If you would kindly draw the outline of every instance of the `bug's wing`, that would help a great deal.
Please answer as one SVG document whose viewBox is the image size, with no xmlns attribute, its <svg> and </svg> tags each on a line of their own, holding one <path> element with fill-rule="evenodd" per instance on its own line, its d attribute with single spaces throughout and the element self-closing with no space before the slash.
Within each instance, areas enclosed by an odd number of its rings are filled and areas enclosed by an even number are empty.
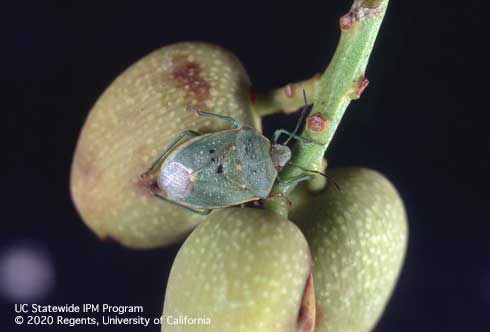
<svg viewBox="0 0 490 332">
<path fill-rule="evenodd" d="M 184 202 L 195 207 L 210 208 L 216 208 L 234 205 L 253 200 L 257 198 L 255 191 L 250 189 L 244 178 L 242 170 L 241 160 L 236 144 L 237 134 L 241 129 L 206 135 L 194 140 L 182 149 L 178 157 L 178 161 L 189 168 L 193 170 L 192 181 L 192 186 L 189 193 L 180 199 Z"/>
<path fill-rule="evenodd" d="M 186 199 L 186 203 L 205 208 L 218 208 L 231 206 L 257 199 L 254 193 L 248 188 L 240 188 L 235 186 L 235 185 L 225 181 L 223 177 L 221 177 L 216 180 L 207 180 L 200 178 L 196 179 L 193 185 L 193 192 Z"/>
<path fill-rule="evenodd" d="M 237 141 L 237 147 L 238 155 L 240 158 L 240 164 L 242 165 L 243 179 L 246 183 L 247 187 L 254 192 L 255 196 L 261 198 L 266 198 L 269 194 L 272 188 L 272 186 L 277 176 L 277 171 L 273 165 L 270 152 L 271 146 L 269 140 L 252 128 L 245 128 L 248 130 L 243 130 L 238 134 Z"/>
<path fill-rule="evenodd" d="M 181 146 L 175 151 L 177 155 L 174 159 L 194 171 L 198 171 L 211 166 L 211 164 L 216 163 L 224 153 L 230 143 L 234 143 L 237 135 L 237 130 L 229 130 L 225 131 L 203 135 L 190 140 Z"/>
</svg>

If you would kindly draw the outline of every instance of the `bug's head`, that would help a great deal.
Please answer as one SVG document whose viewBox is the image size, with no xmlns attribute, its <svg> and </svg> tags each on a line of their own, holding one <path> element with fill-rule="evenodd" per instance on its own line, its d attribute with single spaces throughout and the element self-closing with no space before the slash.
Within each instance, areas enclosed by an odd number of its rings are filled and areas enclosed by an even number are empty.
<svg viewBox="0 0 490 332">
<path fill-rule="evenodd" d="M 271 148 L 271 158 L 274 165 L 277 170 L 278 170 L 282 169 L 291 158 L 291 151 L 289 147 L 285 145 L 279 144 L 273 144 Z"/>
</svg>

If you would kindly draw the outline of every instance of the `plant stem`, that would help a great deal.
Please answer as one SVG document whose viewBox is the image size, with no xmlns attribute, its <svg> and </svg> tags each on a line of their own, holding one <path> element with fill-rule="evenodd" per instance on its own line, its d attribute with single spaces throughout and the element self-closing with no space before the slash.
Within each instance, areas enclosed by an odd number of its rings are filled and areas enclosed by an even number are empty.
<svg viewBox="0 0 490 332">
<path fill-rule="evenodd" d="M 290 83 L 282 87 L 265 94 L 257 95 L 254 104 L 254 112 L 259 115 L 263 116 L 280 112 L 289 113 L 296 111 L 299 108 L 304 105 L 303 93 L 301 92 L 304 90 L 307 96 L 314 97 L 320 80 L 320 75 L 316 75 L 311 78 L 300 82 Z M 308 100 L 309 104 L 315 101 L 313 100 Z"/>
<path fill-rule="evenodd" d="M 305 127 L 301 135 L 320 144 L 297 142 L 293 149 L 292 162 L 283 169 L 279 175 L 282 183 L 306 173 L 294 164 L 304 169 L 320 170 L 323 156 L 332 139 L 342 117 L 347 107 L 352 99 L 358 99 L 368 82 L 364 75 L 368 61 L 370 55 L 389 0 L 354 0 L 351 10 L 340 19 L 341 37 L 334 55 L 328 67 L 321 77 L 316 86 L 314 98 L 314 105 L 309 117 L 307 118 Z M 275 198 L 266 200 L 265 207 L 272 210 L 281 215 L 287 216 L 288 206 L 284 199 L 277 199 L 277 196 L 286 195 L 293 189 L 295 185 L 285 186 L 278 182 L 271 191 Z"/>
</svg>

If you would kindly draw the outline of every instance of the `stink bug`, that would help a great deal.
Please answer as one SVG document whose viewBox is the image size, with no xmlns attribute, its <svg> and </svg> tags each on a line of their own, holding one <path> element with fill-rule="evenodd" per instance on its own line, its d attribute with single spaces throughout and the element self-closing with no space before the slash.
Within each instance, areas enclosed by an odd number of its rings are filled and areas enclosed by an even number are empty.
<svg viewBox="0 0 490 332">
<path fill-rule="evenodd" d="M 307 143 L 317 143 L 296 135 L 297 128 L 293 134 L 283 129 L 275 131 L 272 143 L 254 128 L 245 126 L 240 127 L 235 119 L 223 115 L 192 109 L 197 115 L 212 117 L 228 121 L 231 125 L 231 129 L 208 134 L 202 134 L 189 130 L 182 132 L 161 154 L 141 176 L 145 178 L 155 171 L 159 167 L 157 178 L 158 189 L 163 192 L 163 196 L 149 186 L 150 192 L 157 198 L 163 201 L 199 214 L 209 214 L 213 209 L 227 207 L 261 199 L 267 198 L 271 192 L 274 182 L 278 181 L 277 172 L 291 159 L 291 150 L 285 145 L 277 143 L 280 134 L 289 134 L 289 139 L 294 138 Z M 312 175 L 303 175 L 288 181 L 285 185 L 311 179 Z M 176 145 L 187 136 L 193 137 L 179 146 Z"/>
</svg>

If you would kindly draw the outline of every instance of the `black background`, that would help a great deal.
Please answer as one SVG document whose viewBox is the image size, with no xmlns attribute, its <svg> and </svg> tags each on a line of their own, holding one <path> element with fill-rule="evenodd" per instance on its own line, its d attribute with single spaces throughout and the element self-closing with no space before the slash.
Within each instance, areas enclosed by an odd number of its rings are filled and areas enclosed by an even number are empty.
<svg viewBox="0 0 490 332">
<path fill-rule="evenodd" d="M 143 305 L 149 317 L 161 315 L 164 291 L 171 264 L 179 245 L 163 249 L 138 251 L 99 241 L 80 220 L 70 199 L 68 188 L 69 169 L 78 133 L 91 106 L 103 90 L 121 71 L 147 53 L 169 43 L 186 40 L 202 40 L 219 44 L 236 53 L 247 69 L 256 89 L 262 91 L 309 77 L 324 68 L 334 51 L 339 35 L 338 18 L 350 9 L 350 1 L 325 1 L 320 5 L 304 2 L 272 6 L 265 3 L 238 3 L 231 6 L 217 6 L 161 1 L 153 4 L 134 1 L 130 4 L 112 3 L 92 5 L 41 2 L 19 3 L 17 8 L 2 9 L 0 23 L 3 144 L 0 253 L 15 244 L 26 243 L 49 252 L 55 265 L 56 283 L 44 304 L 99 303 Z M 362 165 L 381 171 L 395 183 L 406 203 L 410 224 L 410 237 L 407 257 L 400 280 L 376 331 L 488 331 L 490 307 L 490 258 L 487 177 L 490 147 L 487 116 L 488 75 L 484 71 L 488 60 L 481 51 L 489 39 L 485 34 L 483 1 L 391 1 L 367 71 L 371 83 L 360 100 L 352 103 L 327 154 L 331 167 Z M 13 330 L 13 305 L 2 297 L 1 331 Z M 295 116 L 266 122 L 267 132 L 280 125 L 293 127 Z"/>
</svg>

